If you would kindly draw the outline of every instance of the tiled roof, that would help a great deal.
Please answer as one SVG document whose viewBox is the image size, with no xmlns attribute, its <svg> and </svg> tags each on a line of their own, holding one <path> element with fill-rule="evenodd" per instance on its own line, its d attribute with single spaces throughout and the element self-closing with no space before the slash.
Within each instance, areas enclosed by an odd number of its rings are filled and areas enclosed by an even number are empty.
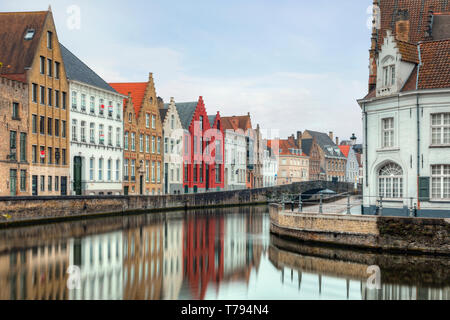
<svg viewBox="0 0 450 320">
<path fill-rule="evenodd" d="M 347 145 L 340 145 L 339 148 L 345 157 L 348 158 L 348 155 L 350 151 L 351 146 Z"/>
<path fill-rule="evenodd" d="M 242 129 L 245 133 L 248 129 L 252 129 L 251 118 L 249 114 L 248 115 L 242 116 L 221 117 L 221 119 L 224 129 L 234 129 L 232 130 Z"/>
<path fill-rule="evenodd" d="M 118 93 L 112 87 L 84 63 L 64 46 L 60 43 L 61 52 L 64 63 L 65 68 L 67 77 L 69 80 L 73 80 L 85 83 L 89 85 L 115 93 Z"/>
<path fill-rule="evenodd" d="M 279 139 L 281 140 L 268 140 L 266 145 L 270 148 L 272 148 L 275 154 L 280 155 L 282 155 L 303 156 L 303 157 L 307 156 L 303 151 L 301 155 L 297 154 L 291 152 L 290 149 L 298 149 L 298 147 L 292 141 L 288 139 L 287 140 L 283 140 Z M 278 150 L 274 150 L 273 147 L 275 141 L 278 141 L 279 146 Z"/>
<path fill-rule="evenodd" d="M 396 43 L 400 53 L 402 56 L 402 60 L 404 61 L 418 64 L 419 63 L 419 59 L 418 54 L 417 45 L 411 43 L 400 41 L 397 40 Z"/>
<path fill-rule="evenodd" d="M 199 102 L 185 102 L 183 103 L 176 103 L 177 112 L 178 112 L 183 129 L 189 130 L 189 127 L 191 123 L 197 107 L 198 103 Z"/>
<path fill-rule="evenodd" d="M 301 143 L 302 149 L 302 150 L 305 154 L 309 156 L 311 155 L 311 151 L 313 143 L 313 139 L 302 139 L 302 145 Z"/>
<path fill-rule="evenodd" d="M 141 82 L 137 83 L 110 83 L 108 84 L 118 92 L 124 95 L 128 96 L 128 93 L 131 93 L 131 97 L 132 101 L 135 111 L 136 117 L 138 117 L 139 113 L 148 83 L 146 82 Z M 125 102 L 124 105 L 125 107 Z"/>
<path fill-rule="evenodd" d="M 426 40 L 426 32 L 428 28 L 429 11 L 438 12 L 446 12 L 450 11 L 450 0 L 380 0 L 379 4 L 381 15 L 381 28 L 378 33 L 378 45 L 380 49 L 388 29 L 392 30 L 395 36 L 396 19 L 400 10 L 407 10 L 410 22 L 409 31 L 409 42 L 414 43 L 421 41 Z"/>
<path fill-rule="evenodd" d="M 31 67 L 40 42 L 43 27 L 48 11 L 40 11 L 38 12 L 10 12 L 0 13 L 0 61 L 3 65 L 0 72 L 4 74 L 14 75 L 11 77 L 25 81 L 22 75 L 26 72 L 25 68 Z M 25 35 L 28 29 L 35 29 L 34 37 L 30 40 L 25 40 Z"/>
<path fill-rule="evenodd" d="M 309 130 L 306 130 L 312 137 L 316 139 L 316 142 L 319 146 L 324 152 L 326 156 L 335 157 L 344 157 L 340 150 L 336 145 L 331 139 L 328 134 Z"/>
<path fill-rule="evenodd" d="M 435 41 L 425 42 L 420 44 L 422 66 L 420 66 L 419 73 L 418 89 L 445 88 L 450 88 L 450 40 L 443 40 L 439 41 Z"/>
</svg>

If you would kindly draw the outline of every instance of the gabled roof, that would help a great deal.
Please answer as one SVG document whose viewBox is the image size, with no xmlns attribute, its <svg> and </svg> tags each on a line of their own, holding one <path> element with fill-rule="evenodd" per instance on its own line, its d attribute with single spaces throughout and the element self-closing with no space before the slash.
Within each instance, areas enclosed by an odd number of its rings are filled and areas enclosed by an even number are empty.
<svg viewBox="0 0 450 320">
<path fill-rule="evenodd" d="M 26 81 L 25 75 L 26 71 L 25 69 L 31 67 L 39 45 L 46 17 L 51 12 L 47 11 L 40 11 L 36 12 L 6 12 L 0 13 L 0 62 L 4 65 L 0 69 L 0 73 L 10 75 L 9 78 L 13 78 L 17 80 Z M 28 29 L 35 29 L 34 37 L 30 40 L 25 40 L 25 35 Z"/>
<path fill-rule="evenodd" d="M 246 114 L 248 115 L 242 116 L 221 117 L 222 124 L 225 130 L 230 129 L 236 130 L 241 129 L 245 133 L 248 129 L 252 129 L 251 119 L 250 114 Z"/>
<path fill-rule="evenodd" d="M 309 156 L 311 155 L 311 151 L 313 143 L 313 139 L 302 139 L 301 143 L 302 149 L 302 150 L 305 154 Z"/>
<path fill-rule="evenodd" d="M 183 129 L 189 130 L 189 127 L 191 123 L 197 107 L 198 103 L 199 102 L 185 102 L 183 103 L 176 103 L 177 112 L 178 112 Z"/>
<path fill-rule="evenodd" d="M 303 152 L 301 154 L 296 154 L 291 152 L 290 149 L 298 149 L 298 148 L 294 142 L 288 139 L 286 140 L 279 139 L 281 140 L 268 140 L 267 143 L 268 148 L 272 149 L 275 155 L 283 155 L 300 156 L 306 157 L 307 155 Z M 279 150 L 275 150 L 274 147 L 274 141 L 278 141 L 279 146 Z"/>
<path fill-rule="evenodd" d="M 326 133 L 316 132 L 317 131 L 306 130 L 312 137 L 316 139 L 316 142 L 318 145 L 324 152 L 326 156 L 339 157 L 344 157 L 341 151 Z"/>
<path fill-rule="evenodd" d="M 339 148 L 344 156 L 347 158 L 348 158 L 348 155 L 350 151 L 351 146 L 349 145 L 340 145 Z"/>
<path fill-rule="evenodd" d="M 412 43 L 396 40 L 396 44 L 399 51 L 402 57 L 401 59 L 404 61 L 413 63 L 417 64 L 419 63 L 419 59 L 418 54 L 417 45 L 416 45 Z"/>
<path fill-rule="evenodd" d="M 138 117 L 145 93 L 148 83 L 146 82 L 138 82 L 136 83 L 109 83 L 109 85 L 121 94 L 128 96 L 130 92 L 132 101 L 135 111 L 136 117 Z M 124 106 L 125 108 L 125 101 Z"/>
<path fill-rule="evenodd" d="M 60 43 L 61 53 L 64 62 L 66 73 L 68 79 L 78 81 L 95 87 L 115 93 L 118 92 L 114 89 L 104 80 L 84 63 L 64 46 Z"/>
</svg>

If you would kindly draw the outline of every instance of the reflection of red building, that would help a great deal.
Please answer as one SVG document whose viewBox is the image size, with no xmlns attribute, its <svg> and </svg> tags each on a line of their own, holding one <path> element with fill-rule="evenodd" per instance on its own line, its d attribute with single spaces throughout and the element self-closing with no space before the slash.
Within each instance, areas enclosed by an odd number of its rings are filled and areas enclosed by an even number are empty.
<svg viewBox="0 0 450 320">
<path fill-rule="evenodd" d="M 189 217 L 185 222 L 183 230 L 184 243 L 183 252 L 185 278 L 188 281 L 191 292 L 192 299 L 204 299 L 207 287 L 210 282 L 215 283 L 218 288 L 220 282 L 223 278 L 224 257 L 223 253 L 224 237 L 224 221 L 222 217 L 218 218 Z"/>
<path fill-rule="evenodd" d="M 214 120 L 212 129 L 205 107 L 202 97 L 197 102 L 177 103 L 176 106 L 185 134 L 183 140 L 184 147 L 183 148 L 183 187 L 185 193 L 193 193 L 202 192 L 214 189 L 219 190 L 224 188 L 224 170 L 223 159 L 224 151 L 223 130 L 220 124 L 220 117 L 219 112 Z M 220 154 L 217 150 L 220 150 Z"/>
</svg>

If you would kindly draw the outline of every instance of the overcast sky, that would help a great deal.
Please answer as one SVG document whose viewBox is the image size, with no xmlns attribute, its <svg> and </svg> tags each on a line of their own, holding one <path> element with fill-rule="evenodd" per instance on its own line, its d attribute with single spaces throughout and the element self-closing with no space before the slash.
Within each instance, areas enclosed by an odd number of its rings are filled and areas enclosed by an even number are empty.
<svg viewBox="0 0 450 320">
<path fill-rule="evenodd" d="M 251 113 L 254 127 L 258 122 L 263 129 L 276 130 L 284 137 L 299 130 L 334 131 L 336 136 L 347 140 L 353 132 L 362 141 L 361 111 L 355 100 L 366 95 L 368 76 L 368 51 L 370 44 L 370 31 L 367 27 L 369 0 L 295 0 L 291 1 L 277 0 L 268 1 L 258 0 L 187 0 L 170 1 L 106 0 L 66 1 L 16 0 L 0 2 L 0 11 L 27 11 L 46 10 L 51 3 L 60 41 L 108 82 L 140 82 L 148 80 L 148 72 L 153 72 L 157 93 L 167 102 L 172 95 L 177 102 L 194 101 L 203 96 L 209 114 L 215 114 L 218 109 L 223 117 Z M 80 9 L 80 28 L 73 28 L 74 16 L 67 11 L 73 5 Z"/>
</svg>

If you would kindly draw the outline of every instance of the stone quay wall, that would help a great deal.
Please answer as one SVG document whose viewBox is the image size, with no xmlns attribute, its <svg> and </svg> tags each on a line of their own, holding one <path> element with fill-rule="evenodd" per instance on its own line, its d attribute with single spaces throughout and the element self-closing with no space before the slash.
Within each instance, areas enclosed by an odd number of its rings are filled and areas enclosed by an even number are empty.
<svg viewBox="0 0 450 320">
<path fill-rule="evenodd" d="M 301 193 L 316 189 L 330 189 L 340 193 L 353 191 L 353 183 L 338 183 L 322 181 L 295 183 L 291 185 L 278 186 L 266 188 L 228 191 L 178 195 L 144 196 L 116 196 L 112 195 L 96 196 L 63 196 L 23 197 L 0 197 L 0 227 L 16 224 L 33 224 L 39 222 L 47 222 L 57 220 L 69 220 L 90 217 L 106 216 L 145 212 L 170 210 L 191 209 L 214 207 L 239 206 L 257 204 L 266 204 L 269 198 L 275 195 L 285 193 Z"/>
<path fill-rule="evenodd" d="M 311 242 L 350 247 L 358 247 L 375 250 L 399 252 L 410 252 L 443 255 L 450 255 L 450 219 L 390 217 L 345 215 L 293 213 L 282 211 L 281 205 L 271 204 L 270 208 L 271 232 L 276 235 L 306 242 Z"/>
</svg>

